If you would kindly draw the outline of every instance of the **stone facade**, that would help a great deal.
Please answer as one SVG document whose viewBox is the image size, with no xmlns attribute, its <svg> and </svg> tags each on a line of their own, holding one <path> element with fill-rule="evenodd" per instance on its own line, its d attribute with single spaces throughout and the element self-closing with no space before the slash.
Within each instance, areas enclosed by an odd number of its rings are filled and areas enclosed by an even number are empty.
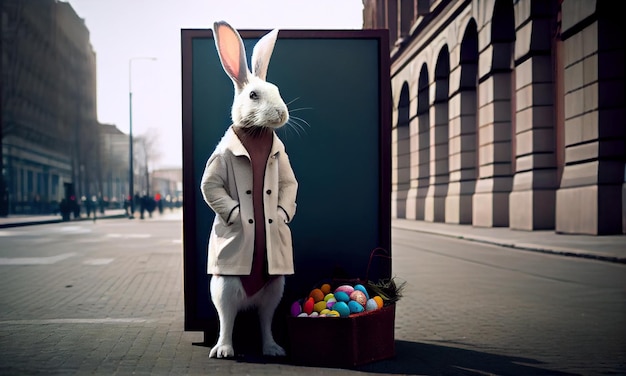
<svg viewBox="0 0 626 376">
<path fill-rule="evenodd" d="M 574 0 L 458 0 L 364 0 L 364 28 L 389 28 L 391 36 L 390 54 L 393 99 L 392 170 L 392 217 L 487 227 L 508 227 L 518 230 L 552 230 L 563 233 L 600 235 L 626 233 L 625 177 L 626 127 L 624 116 L 624 25 L 608 1 Z"/>
<path fill-rule="evenodd" d="M 95 187 L 89 187 L 89 182 L 94 182 L 101 172 L 98 168 L 98 127 L 96 111 L 96 56 L 89 39 L 89 32 L 85 24 L 68 3 L 52 0 L 25 1 L 21 0 L 2 0 L 0 8 L 2 30 L 0 47 L 2 79 L 0 131 L 2 162 L 2 174 L 0 182 L 6 185 L 1 215 L 47 213 L 58 209 L 58 203 L 64 196 L 64 183 L 74 183 L 78 196 L 98 193 Z"/>
</svg>

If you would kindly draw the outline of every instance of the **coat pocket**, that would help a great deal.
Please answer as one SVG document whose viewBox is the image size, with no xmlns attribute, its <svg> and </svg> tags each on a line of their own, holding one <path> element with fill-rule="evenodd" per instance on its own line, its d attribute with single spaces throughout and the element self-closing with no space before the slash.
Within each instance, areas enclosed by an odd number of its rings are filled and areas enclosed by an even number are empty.
<svg viewBox="0 0 626 376">
<path fill-rule="evenodd" d="M 239 217 L 235 222 L 229 225 L 224 224 L 223 221 L 216 221 L 210 240 L 211 243 L 210 248 L 215 254 L 215 261 L 223 261 L 231 259 L 234 256 L 235 252 L 239 247 L 243 233 L 242 225 Z"/>
</svg>

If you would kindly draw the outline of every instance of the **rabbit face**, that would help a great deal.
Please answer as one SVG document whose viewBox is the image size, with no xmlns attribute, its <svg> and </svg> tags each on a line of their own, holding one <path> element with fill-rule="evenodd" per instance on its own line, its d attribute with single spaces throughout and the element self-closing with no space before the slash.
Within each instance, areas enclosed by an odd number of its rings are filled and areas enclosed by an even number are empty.
<svg viewBox="0 0 626 376">
<path fill-rule="evenodd" d="M 240 35 L 233 27 L 224 21 L 214 23 L 215 44 L 224 70 L 232 80 L 235 90 L 234 100 L 231 111 L 231 117 L 235 126 L 245 128 L 256 127 L 281 128 L 289 119 L 288 109 L 280 95 L 278 88 L 273 84 L 265 81 L 270 59 L 278 34 L 278 30 L 274 29 L 261 38 L 254 46 L 252 57 L 252 72 L 250 72 L 246 58 L 245 48 Z"/>
<path fill-rule="evenodd" d="M 232 119 L 235 126 L 246 128 L 255 127 L 266 127 L 277 129 L 283 126 L 289 119 L 289 115 L 287 107 L 280 95 L 278 87 L 255 76 L 251 76 L 248 80 L 247 84 L 236 94 L 233 104 L 231 114 Z"/>
</svg>

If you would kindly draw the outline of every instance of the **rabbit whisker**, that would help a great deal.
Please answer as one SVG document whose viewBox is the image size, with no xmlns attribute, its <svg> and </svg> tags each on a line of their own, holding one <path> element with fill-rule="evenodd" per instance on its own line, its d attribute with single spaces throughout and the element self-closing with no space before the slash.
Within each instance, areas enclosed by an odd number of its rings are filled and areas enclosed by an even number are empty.
<svg viewBox="0 0 626 376">
<path fill-rule="evenodd" d="M 301 107 L 303 108 L 289 109 L 289 113 L 305 110 L 311 110 L 314 108 L 310 107 Z"/>
<path fill-rule="evenodd" d="M 288 106 L 294 102 L 300 99 L 300 97 L 296 97 L 296 98 L 285 104 Z"/>
</svg>

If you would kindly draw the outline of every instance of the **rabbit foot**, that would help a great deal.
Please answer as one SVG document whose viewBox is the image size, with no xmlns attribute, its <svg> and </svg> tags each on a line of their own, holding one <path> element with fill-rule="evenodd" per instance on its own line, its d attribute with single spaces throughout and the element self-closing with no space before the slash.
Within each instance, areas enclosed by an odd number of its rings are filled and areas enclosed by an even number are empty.
<svg viewBox="0 0 626 376">
<path fill-rule="evenodd" d="M 267 356 L 285 356 L 286 354 L 285 350 L 283 348 L 273 341 L 271 342 L 265 343 L 263 346 L 263 354 Z"/>
<path fill-rule="evenodd" d="M 234 357 L 234 350 L 232 346 L 233 345 L 225 344 L 221 344 L 217 343 L 211 350 L 209 356 L 211 358 L 221 358 Z"/>
</svg>

